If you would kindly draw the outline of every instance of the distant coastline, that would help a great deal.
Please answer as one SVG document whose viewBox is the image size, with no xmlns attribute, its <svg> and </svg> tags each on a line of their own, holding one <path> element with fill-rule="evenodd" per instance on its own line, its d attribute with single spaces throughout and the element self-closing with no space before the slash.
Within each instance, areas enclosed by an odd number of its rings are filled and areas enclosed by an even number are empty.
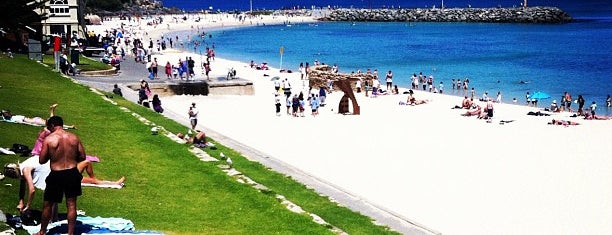
<svg viewBox="0 0 612 235">
<path fill-rule="evenodd" d="M 437 8 L 395 9 L 339 9 L 331 10 L 319 19 L 325 21 L 347 21 L 362 22 L 366 21 L 375 22 L 466 22 L 489 23 L 567 23 L 572 21 L 572 17 L 567 13 L 560 9 L 555 7 L 531 7 L 527 8 L 443 8 L 445 9 Z"/>
</svg>

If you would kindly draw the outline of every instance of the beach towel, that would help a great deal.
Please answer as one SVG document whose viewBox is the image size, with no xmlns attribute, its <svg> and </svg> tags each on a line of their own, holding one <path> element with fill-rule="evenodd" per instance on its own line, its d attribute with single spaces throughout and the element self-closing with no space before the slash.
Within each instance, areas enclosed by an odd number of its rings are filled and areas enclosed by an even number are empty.
<svg viewBox="0 0 612 235">
<path fill-rule="evenodd" d="M 9 123 L 21 124 L 33 126 L 42 127 L 45 125 L 40 125 L 36 124 L 23 122 L 19 121 L 8 120 L 4 119 L 0 119 L 0 121 L 6 122 Z"/>
<path fill-rule="evenodd" d="M 88 160 L 92 162 L 100 162 L 100 159 L 98 157 L 89 155 L 86 155 L 86 160 Z"/>
<path fill-rule="evenodd" d="M 121 218 L 107 218 L 99 217 L 81 216 L 77 216 L 77 220 L 82 223 L 77 223 L 75 230 L 75 234 L 97 233 L 93 231 L 100 230 L 101 233 L 110 232 L 119 233 L 126 232 L 128 233 L 135 232 L 133 222 L 129 220 Z M 47 228 L 49 229 L 47 234 L 65 234 L 67 231 L 67 220 L 64 220 L 56 222 L 50 223 Z M 25 226 L 24 224 L 23 228 L 30 234 L 34 234 L 40 230 L 40 225 L 32 226 Z M 138 233 L 147 233 L 147 231 L 142 231 Z M 149 234 L 160 234 L 158 233 L 148 233 Z"/>
<path fill-rule="evenodd" d="M 113 184 L 95 184 L 85 183 L 81 183 L 81 186 L 87 187 L 91 187 L 106 188 L 119 189 L 123 188 L 124 184 L 119 185 Z"/>
<path fill-rule="evenodd" d="M 2 154 L 11 155 L 15 155 L 15 152 L 12 151 L 8 149 L 4 148 L 1 148 L 0 146 L 0 153 Z"/>
<path fill-rule="evenodd" d="M 8 120 L 0 118 L 0 121 L 10 123 L 21 124 L 33 126 L 38 127 L 44 127 L 44 125 L 41 125 L 30 123 L 25 122 L 17 121 Z M 69 128 L 68 128 L 65 124 L 63 128 L 64 129 L 71 129 Z"/>
</svg>

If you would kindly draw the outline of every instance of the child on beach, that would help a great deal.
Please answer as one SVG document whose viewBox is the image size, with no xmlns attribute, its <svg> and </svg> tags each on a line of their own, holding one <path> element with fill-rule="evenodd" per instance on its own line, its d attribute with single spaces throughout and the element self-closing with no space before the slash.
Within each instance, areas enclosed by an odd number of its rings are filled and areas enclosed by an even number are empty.
<svg viewBox="0 0 612 235">
<path fill-rule="evenodd" d="M 281 108 L 280 98 L 278 93 L 275 93 L 275 97 L 274 102 L 275 100 L 275 106 L 276 116 L 280 116 L 280 106 Z"/>
<path fill-rule="evenodd" d="M 174 79 L 177 79 L 178 77 L 178 68 L 173 65 L 172 66 L 172 74 Z"/>
<path fill-rule="evenodd" d="M 292 99 L 290 97 L 286 97 L 286 105 L 287 115 L 291 115 Z"/>
</svg>

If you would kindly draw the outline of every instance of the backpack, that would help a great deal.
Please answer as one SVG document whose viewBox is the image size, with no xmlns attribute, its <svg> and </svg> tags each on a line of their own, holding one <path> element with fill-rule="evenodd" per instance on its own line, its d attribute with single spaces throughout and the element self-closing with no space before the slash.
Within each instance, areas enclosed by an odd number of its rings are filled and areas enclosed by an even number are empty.
<svg viewBox="0 0 612 235">
<path fill-rule="evenodd" d="M 4 165 L 4 175 L 11 178 L 16 178 L 14 179 L 20 178 L 20 169 L 18 165 L 14 163 L 8 163 Z"/>
<path fill-rule="evenodd" d="M 22 155 L 23 156 L 25 156 L 31 153 L 32 149 L 31 151 L 28 146 L 16 143 L 14 143 L 12 147 L 9 150 Z"/>
</svg>

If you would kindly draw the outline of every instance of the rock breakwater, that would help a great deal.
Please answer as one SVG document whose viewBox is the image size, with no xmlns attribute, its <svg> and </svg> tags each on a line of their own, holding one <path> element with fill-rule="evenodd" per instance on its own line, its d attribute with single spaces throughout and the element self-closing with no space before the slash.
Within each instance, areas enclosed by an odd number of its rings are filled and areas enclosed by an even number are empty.
<svg viewBox="0 0 612 235">
<path fill-rule="evenodd" d="M 455 8 L 435 9 L 429 8 L 425 9 L 421 8 L 413 9 L 336 9 L 319 19 L 323 21 L 350 21 L 361 22 L 365 21 L 384 22 L 468 22 L 491 23 L 566 23 L 572 21 L 572 17 L 568 14 L 560 9 L 555 7 L 531 7 L 527 8 Z"/>
</svg>

